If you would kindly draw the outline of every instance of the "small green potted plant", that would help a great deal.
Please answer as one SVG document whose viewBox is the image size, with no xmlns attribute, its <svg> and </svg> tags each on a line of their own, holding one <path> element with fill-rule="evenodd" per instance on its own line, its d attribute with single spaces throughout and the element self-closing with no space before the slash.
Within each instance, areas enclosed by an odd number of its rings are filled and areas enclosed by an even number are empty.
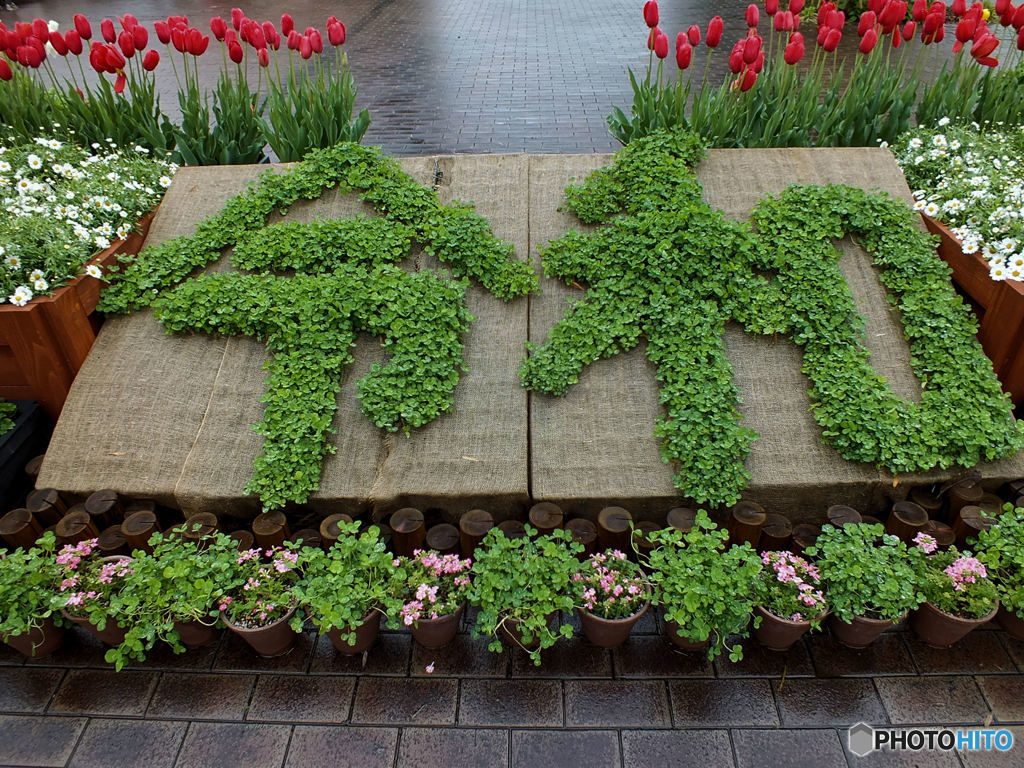
<svg viewBox="0 0 1024 768">
<path fill-rule="evenodd" d="M 684 650 L 706 650 L 712 660 L 723 651 L 730 636 L 748 637 L 750 616 L 755 600 L 755 589 L 761 569 L 761 560 L 748 543 L 727 548 L 728 533 L 715 525 L 704 510 L 699 510 L 692 529 L 685 534 L 673 528 L 652 532 L 648 537 L 655 547 L 647 557 L 654 602 L 662 606 L 665 619 L 665 631 L 670 640 Z M 742 659 L 742 647 L 737 643 L 729 647 L 729 658 L 734 661 Z"/>
<path fill-rule="evenodd" d="M 473 630 L 474 637 L 482 635 L 492 637 L 488 650 L 502 652 L 502 636 L 526 651 L 535 665 L 541 665 L 540 651 L 553 645 L 559 637 L 572 637 L 573 627 L 564 621 L 554 632 L 550 626 L 558 611 L 571 611 L 574 606 L 571 584 L 573 575 L 579 570 L 578 553 L 583 552 L 583 545 L 573 541 L 570 532 L 558 530 L 544 536 L 537 536 L 537 530 L 526 524 L 527 537 L 510 539 L 498 528 L 491 529 L 478 547 L 472 569 L 470 600 L 479 610 Z"/>
<path fill-rule="evenodd" d="M 925 602 L 910 615 L 910 627 L 924 643 L 945 649 L 961 639 L 972 630 L 995 617 L 999 604 L 997 588 L 989 579 L 986 566 L 969 552 L 961 552 L 955 547 L 939 551 L 936 538 L 922 532 L 916 535 L 913 561 L 917 571 L 918 588 L 925 598 Z"/>
<path fill-rule="evenodd" d="M 0 552 L 0 639 L 31 659 L 48 655 L 59 646 L 62 639 L 64 622 L 57 603 L 58 586 L 61 580 L 60 569 L 54 557 L 56 542 L 53 532 L 46 532 L 38 541 L 36 546 L 26 551 L 20 548 L 10 552 Z"/>
<path fill-rule="evenodd" d="M 120 670 L 129 658 L 142 661 L 158 639 L 167 642 L 175 653 L 211 644 L 217 639 L 221 598 L 241 585 L 236 566 L 240 554 L 233 539 L 219 532 L 204 537 L 201 542 L 154 534 L 149 541 L 152 553 L 135 551 L 132 573 L 126 576 L 122 599 L 122 614 L 133 616 L 124 643 L 108 650 L 105 658 Z"/>
<path fill-rule="evenodd" d="M 457 632 L 466 604 L 471 583 L 470 572 L 472 561 L 454 554 L 442 555 L 433 550 L 417 550 L 412 557 L 395 559 L 398 590 L 402 603 L 396 618 L 404 625 L 411 627 L 413 638 L 426 648 L 434 649 L 442 647 L 452 640 Z"/>
<path fill-rule="evenodd" d="M 924 598 L 917 586 L 917 578 L 912 555 L 905 544 L 897 537 L 886 533 L 882 524 L 849 523 L 839 528 L 825 524 L 814 546 L 807 548 L 804 554 L 815 559 L 825 586 L 827 605 L 832 614 L 829 619 L 831 631 L 839 641 L 853 648 L 865 648 L 887 629 L 904 618 L 908 612 L 922 603 Z"/>
<path fill-rule="evenodd" d="M 1000 604 L 996 619 L 1003 628 L 1015 638 L 1024 640 L 1024 509 L 1007 504 L 996 522 L 989 530 L 980 532 L 972 544 L 977 557 L 985 566 L 998 591 Z"/>
<path fill-rule="evenodd" d="M 376 640 L 383 615 L 396 616 L 401 603 L 396 593 L 395 580 L 396 560 L 388 553 L 377 526 L 371 526 L 360 534 L 358 522 L 338 523 L 339 533 L 337 541 L 327 552 L 309 547 L 303 549 L 301 558 L 303 577 L 295 589 L 295 597 L 321 633 L 325 633 L 338 651 L 344 654 L 357 654 L 368 650 Z"/>
<path fill-rule="evenodd" d="M 573 593 L 584 634 L 595 645 L 605 648 L 615 648 L 626 641 L 634 625 L 646 612 L 650 606 L 650 590 L 638 565 L 627 558 L 624 552 L 610 549 L 602 553 L 596 553 L 583 563 L 572 578 Z"/>
<path fill-rule="evenodd" d="M 245 640 L 260 657 L 269 658 L 282 655 L 291 650 L 303 625 L 302 617 L 297 615 L 298 599 L 296 589 L 301 573 L 299 566 L 300 555 L 297 547 L 286 542 L 283 546 L 275 546 L 266 550 L 256 548 L 236 553 L 231 573 L 224 576 L 230 583 L 238 585 L 220 598 L 218 608 L 227 627 Z"/>
<path fill-rule="evenodd" d="M 767 551 L 761 555 L 763 567 L 757 585 L 757 601 L 753 615 L 761 621 L 755 624 L 754 635 L 763 646 L 771 650 L 786 651 L 793 645 L 809 630 L 817 630 L 827 613 L 826 599 L 822 589 L 820 573 L 816 567 L 804 558 L 789 551 Z"/>
<path fill-rule="evenodd" d="M 103 556 L 97 546 L 97 539 L 87 539 L 75 544 L 68 544 L 62 547 L 56 558 L 60 571 L 58 603 L 64 617 L 88 630 L 109 646 L 117 646 L 124 642 L 135 603 L 130 594 L 124 594 L 126 579 L 133 571 L 133 558 L 124 555 Z"/>
</svg>

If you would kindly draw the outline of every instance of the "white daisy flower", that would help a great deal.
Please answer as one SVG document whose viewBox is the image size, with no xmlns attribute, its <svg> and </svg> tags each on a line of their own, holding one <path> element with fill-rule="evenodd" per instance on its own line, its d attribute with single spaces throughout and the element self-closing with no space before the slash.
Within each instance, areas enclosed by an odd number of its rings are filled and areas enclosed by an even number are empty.
<svg viewBox="0 0 1024 768">
<path fill-rule="evenodd" d="M 29 275 L 29 280 L 33 282 L 44 279 L 45 276 L 43 271 L 40 269 L 34 269 Z"/>
<path fill-rule="evenodd" d="M 0 161 L 0 172 L 9 172 L 13 169 L 9 162 L 5 161 Z"/>
<path fill-rule="evenodd" d="M 1003 281 L 1007 279 L 1007 270 L 1002 266 L 993 266 L 990 271 L 990 276 L 993 281 Z"/>
<path fill-rule="evenodd" d="M 950 123 L 950 118 L 944 116 L 937 121 L 937 125 L 940 127 L 944 127 Z"/>
<path fill-rule="evenodd" d="M 913 210 L 920 211 L 924 209 L 926 205 L 926 201 L 919 199 L 914 202 L 913 206 Z"/>
<path fill-rule="evenodd" d="M 917 137 L 912 137 L 907 144 L 910 149 L 917 149 L 923 146 L 923 142 L 921 138 Z"/>
<path fill-rule="evenodd" d="M 36 170 L 42 168 L 43 162 L 37 155 L 33 154 L 29 154 L 26 159 L 26 161 L 30 168 Z"/>
<path fill-rule="evenodd" d="M 925 206 L 924 210 L 925 214 L 931 217 L 936 216 L 939 212 L 939 207 L 935 202 L 930 202 Z"/>
<path fill-rule="evenodd" d="M 87 275 L 101 280 L 103 276 L 101 268 L 95 264 L 91 264 L 86 267 L 85 271 Z"/>
<path fill-rule="evenodd" d="M 14 306 L 25 306 L 33 297 L 32 291 L 26 286 L 22 285 L 17 287 L 12 295 L 7 298 Z"/>
<path fill-rule="evenodd" d="M 171 178 L 165 175 L 159 178 L 159 182 L 160 186 L 166 189 L 170 186 L 172 182 Z"/>
<path fill-rule="evenodd" d="M 34 281 L 33 284 L 35 291 L 39 292 L 46 291 L 49 287 L 48 282 L 44 279 L 41 278 Z"/>
<path fill-rule="evenodd" d="M 976 253 L 980 250 L 977 242 L 972 240 L 973 241 L 964 241 L 962 244 L 962 249 L 963 253 L 968 254 Z"/>
<path fill-rule="evenodd" d="M 4 257 L 4 262 L 9 269 L 15 269 L 21 267 L 21 260 L 17 255 L 13 254 L 9 254 Z"/>
</svg>

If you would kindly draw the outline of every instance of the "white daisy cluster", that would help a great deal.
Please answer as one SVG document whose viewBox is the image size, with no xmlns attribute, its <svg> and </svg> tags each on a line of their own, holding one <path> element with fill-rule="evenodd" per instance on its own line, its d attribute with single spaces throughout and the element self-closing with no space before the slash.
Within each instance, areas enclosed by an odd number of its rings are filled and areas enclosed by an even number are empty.
<svg viewBox="0 0 1024 768">
<path fill-rule="evenodd" d="M 89 150 L 49 137 L 39 137 L 30 142 L 0 141 L 0 303 L 23 305 L 83 273 L 83 266 L 94 253 L 129 235 L 136 221 L 159 202 L 177 169 L 175 164 L 152 158 L 145 148 L 119 149 L 111 140 L 105 145 L 95 144 Z"/>
<path fill-rule="evenodd" d="M 992 280 L 1024 280 L 1024 127 L 980 126 L 975 123 L 965 126 L 953 125 L 944 117 L 935 128 L 916 128 L 903 135 L 892 148 L 894 154 L 914 192 L 914 208 L 946 224 L 960 240 L 964 253 L 978 253 L 988 262 Z"/>
</svg>

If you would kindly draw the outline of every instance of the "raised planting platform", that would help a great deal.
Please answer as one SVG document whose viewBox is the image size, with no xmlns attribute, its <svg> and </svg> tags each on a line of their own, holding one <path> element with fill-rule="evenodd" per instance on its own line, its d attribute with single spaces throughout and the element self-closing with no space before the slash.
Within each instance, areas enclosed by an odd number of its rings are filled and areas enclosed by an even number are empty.
<svg viewBox="0 0 1024 768">
<path fill-rule="evenodd" d="M 474 284 L 467 291 L 470 312 L 477 318 L 467 336 L 464 357 L 469 369 L 457 387 L 453 409 L 407 437 L 378 430 L 360 413 L 354 382 L 383 357 L 374 339 L 360 336 L 353 365 L 346 369 L 335 423 L 337 453 L 325 460 L 320 487 L 307 504 L 316 512 L 384 512 L 407 505 L 458 512 L 479 506 L 491 510 L 496 519 L 524 515 L 532 500 L 555 500 L 568 513 L 592 516 L 609 503 L 624 506 L 638 519 L 658 519 L 680 500 L 652 430 L 661 410 L 653 367 L 640 348 L 591 365 L 563 398 L 526 393 L 515 376 L 527 340 L 539 343 L 582 290 L 542 279 L 542 294 L 504 304 Z M 242 493 L 263 439 L 248 428 L 261 418 L 267 353 L 261 343 L 243 337 L 168 336 L 148 311 L 108 321 L 74 385 L 48 451 L 38 483 L 80 495 L 102 487 L 194 511 L 253 515 L 258 502 Z M 915 484 L 956 476 L 956 470 L 895 478 L 871 465 L 849 463 L 821 441 L 820 429 L 811 414 L 800 349 L 786 338 L 757 337 L 730 326 L 725 336 L 747 425 L 760 434 L 745 464 L 754 477 L 744 496 L 797 521 L 820 520 L 827 505 L 844 502 L 867 512 L 880 510 Z M 610 162 L 608 155 L 494 156 L 437 157 L 441 201 L 471 200 L 500 237 L 514 244 L 520 259 L 580 222 L 560 208 L 565 185 Z M 793 184 L 841 183 L 911 198 L 900 171 L 886 151 L 870 149 L 712 150 L 697 171 L 708 202 L 735 219 L 746 218 L 760 197 Z M 848 238 L 841 242 L 843 271 L 867 322 L 867 343 L 876 369 L 903 399 L 919 398 L 920 386 L 909 368 L 909 354 L 896 313 L 890 309 L 869 258 Z M 249 183 L 265 167 L 183 168 L 168 193 L 150 232 L 150 244 L 194 231 L 195 225 Z M 317 201 L 293 206 L 288 219 L 336 218 L 371 211 L 354 196 L 329 192 Z M 981 466 L 988 485 L 1024 475 L 1024 456 Z M 402 160 L 401 167 L 423 185 L 435 182 L 435 157 Z M 415 252 L 404 264 L 411 269 L 431 268 L 430 260 Z"/>
</svg>

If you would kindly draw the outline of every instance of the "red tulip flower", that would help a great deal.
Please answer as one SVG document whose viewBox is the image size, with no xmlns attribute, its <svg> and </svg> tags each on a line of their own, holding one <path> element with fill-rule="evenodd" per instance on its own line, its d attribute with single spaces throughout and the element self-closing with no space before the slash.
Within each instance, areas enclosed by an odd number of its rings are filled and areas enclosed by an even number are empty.
<svg viewBox="0 0 1024 768">
<path fill-rule="evenodd" d="M 75 29 L 69 29 L 64 36 L 64 41 L 70 54 L 79 55 L 83 52 L 82 39 L 79 32 Z"/>
<path fill-rule="evenodd" d="M 224 19 L 221 16 L 211 17 L 210 24 L 211 32 L 218 41 L 223 41 L 224 39 L 227 27 Z"/>
<path fill-rule="evenodd" d="M 936 32 L 937 29 L 942 27 L 944 22 L 944 13 L 942 16 L 929 12 L 924 21 L 922 27 L 922 36 L 927 35 L 931 35 Z"/>
<path fill-rule="evenodd" d="M 31 26 L 33 34 L 44 44 L 49 41 L 49 29 L 46 21 L 40 18 L 37 18 L 32 21 Z"/>
<path fill-rule="evenodd" d="M 75 29 L 82 40 L 90 40 L 92 36 L 92 31 L 90 23 L 86 17 L 82 14 L 75 14 L 73 18 Z"/>
<path fill-rule="evenodd" d="M 760 74 L 763 69 L 764 63 L 764 53 L 763 49 L 758 52 L 758 55 L 751 67 L 755 73 Z"/>
<path fill-rule="evenodd" d="M 259 49 L 257 53 L 257 58 L 260 66 L 265 68 L 269 66 L 269 55 L 267 50 L 265 47 Z"/>
<path fill-rule="evenodd" d="M 759 10 L 756 4 L 751 3 L 747 7 L 745 14 L 745 19 L 748 26 L 750 28 L 756 27 L 759 22 Z"/>
<path fill-rule="evenodd" d="M 820 27 L 826 25 L 828 15 L 831 11 L 835 11 L 837 7 L 834 2 L 825 2 L 819 8 L 817 16 L 817 25 Z"/>
<path fill-rule="evenodd" d="M 147 29 L 142 25 L 140 24 L 133 27 L 132 32 L 133 40 L 136 50 L 141 51 L 146 49 L 149 39 L 149 34 Z"/>
<path fill-rule="evenodd" d="M 761 48 L 761 38 L 756 36 L 746 38 L 744 42 L 743 57 L 744 63 L 749 65 L 754 63 Z"/>
<path fill-rule="evenodd" d="M 267 40 L 268 46 L 276 50 L 280 49 L 281 37 L 271 21 L 265 21 L 262 26 L 265 38 Z"/>
<path fill-rule="evenodd" d="M 196 28 L 191 28 L 188 32 L 186 45 L 188 52 L 194 56 L 201 56 L 208 48 L 210 37 L 204 35 Z"/>
<path fill-rule="evenodd" d="M 108 43 L 114 43 L 116 40 L 116 35 L 114 29 L 113 22 L 108 18 L 106 18 L 101 21 L 101 33 L 104 40 Z"/>
<path fill-rule="evenodd" d="M 1013 16 L 1012 23 L 1015 29 L 1019 30 L 1024 27 L 1024 2 L 1022 5 L 1017 8 Z"/>
<path fill-rule="evenodd" d="M 659 9 L 656 0 L 647 0 L 644 5 L 643 10 L 643 15 L 646 25 L 652 29 L 658 26 L 659 20 Z"/>
<path fill-rule="evenodd" d="M 304 35 L 300 36 L 299 49 L 300 56 L 305 60 L 307 60 L 311 58 L 313 51 L 312 44 L 309 37 Z M 666 51 L 667 49 L 667 42 L 666 44 Z"/>
<path fill-rule="evenodd" d="M 805 0 L 790 0 L 788 10 L 795 16 L 800 14 L 803 9 L 805 5 Z"/>
<path fill-rule="evenodd" d="M 684 40 L 681 46 L 678 46 L 676 50 L 676 62 L 679 70 L 686 70 L 690 65 L 692 60 L 693 48 L 687 40 Z"/>
<path fill-rule="evenodd" d="M 875 26 L 877 20 L 875 12 L 868 10 L 861 17 L 858 23 L 857 33 L 861 38 L 865 35 L 867 31 Z"/>
<path fill-rule="evenodd" d="M 132 32 L 139 23 L 138 18 L 133 14 L 124 14 L 124 16 L 119 18 L 123 29 L 127 31 Z"/>
<path fill-rule="evenodd" d="M 107 66 L 112 73 L 123 69 L 126 64 L 126 58 L 112 45 L 107 45 L 104 49 L 104 53 Z"/>
<path fill-rule="evenodd" d="M 999 44 L 999 39 L 994 35 L 990 33 L 986 33 L 972 45 L 970 52 L 971 56 L 978 60 L 989 56 Z"/>
<path fill-rule="evenodd" d="M 715 16 L 710 21 L 708 25 L 705 37 L 706 45 L 710 48 L 714 49 L 719 45 L 724 31 L 724 23 L 721 16 Z"/>
<path fill-rule="evenodd" d="M 179 53 L 186 53 L 187 37 L 185 29 L 175 28 L 170 31 L 172 45 Z"/>
<path fill-rule="evenodd" d="M 916 31 L 916 21 L 907 21 L 902 28 L 902 36 L 905 41 L 909 41 L 913 38 Z"/>
<path fill-rule="evenodd" d="M 961 17 L 965 14 L 967 9 L 966 4 L 966 0 L 953 0 L 951 8 L 953 15 L 957 17 Z"/>
<path fill-rule="evenodd" d="M 66 56 L 68 52 L 68 48 L 64 39 L 60 32 L 57 31 L 50 33 L 49 41 L 58 55 L 62 56 Z"/>
<path fill-rule="evenodd" d="M 882 27 L 886 34 L 890 33 L 905 19 L 907 11 L 907 3 L 903 0 L 890 0 L 878 16 L 878 22 Z"/>
<path fill-rule="evenodd" d="M 821 46 L 825 51 L 830 53 L 835 51 L 841 39 L 842 35 L 839 29 L 833 28 L 829 28 L 825 35 Z"/>
<path fill-rule="evenodd" d="M 102 44 L 94 43 L 90 49 L 89 58 L 90 65 L 96 72 L 101 73 L 107 71 L 106 68 L 105 56 Z"/>
<path fill-rule="evenodd" d="M 5 58 L 0 58 L 0 80 L 9 81 L 14 77 L 12 71 Z"/>
<path fill-rule="evenodd" d="M 878 35 L 874 28 L 870 28 L 862 38 L 859 47 L 860 52 L 863 54 L 868 54 L 876 45 L 878 41 Z"/>
<path fill-rule="evenodd" d="M 972 18 L 964 18 L 957 23 L 955 30 L 955 38 L 961 43 L 965 43 L 973 39 L 977 26 L 977 22 Z"/>
<path fill-rule="evenodd" d="M 758 74 L 751 69 L 748 69 L 744 75 L 740 87 L 741 92 L 746 92 L 755 84 Z"/>
<path fill-rule="evenodd" d="M 996 15 L 1002 16 L 1006 11 L 1008 7 L 1012 4 L 1010 0 L 996 0 L 994 7 Z"/>
<path fill-rule="evenodd" d="M 292 29 L 287 35 L 287 47 L 292 50 L 298 51 L 300 47 L 302 37 L 296 30 Z"/>
<path fill-rule="evenodd" d="M 765 0 L 765 11 L 766 15 L 772 17 L 778 12 L 779 8 L 779 0 Z"/>
<path fill-rule="evenodd" d="M 160 42 L 166 45 L 171 42 L 171 31 L 169 25 L 166 21 L 158 20 L 154 22 L 154 29 Z"/>
<path fill-rule="evenodd" d="M 805 46 L 802 34 L 798 32 L 794 32 L 790 37 L 789 41 L 785 47 L 783 56 L 786 63 L 790 65 L 794 65 L 801 60 L 805 53 Z"/>
<path fill-rule="evenodd" d="M 743 40 L 739 40 L 734 46 L 731 52 L 729 60 L 729 65 L 730 71 L 734 74 L 739 74 L 744 65 L 743 54 L 744 48 L 744 44 Z"/>
<path fill-rule="evenodd" d="M 323 45 L 322 38 L 318 30 L 313 29 L 308 36 L 311 46 L 313 52 L 319 54 L 323 53 Z M 668 40 L 666 35 L 666 48 L 667 50 Z"/>
<path fill-rule="evenodd" d="M 701 30 L 699 26 L 695 25 L 690 25 L 687 30 L 686 34 L 688 42 L 692 48 L 698 46 L 701 40 Z"/>
<path fill-rule="evenodd" d="M 123 30 L 118 36 L 118 44 L 125 57 L 129 59 L 133 57 L 135 53 L 135 49 L 133 37 L 131 33 L 125 30 Z"/>
<path fill-rule="evenodd" d="M 230 13 L 232 21 L 232 25 L 236 31 L 238 31 L 244 18 L 244 14 L 239 7 L 232 8 Z"/>
<path fill-rule="evenodd" d="M 142 61 L 142 65 L 145 71 L 151 72 L 158 66 L 160 59 L 159 52 L 155 49 L 150 49 L 145 54 Z"/>
<path fill-rule="evenodd" d="M 294 28 L 294 21 L 290 14 L 284 13 L 281 18 L 281 33 L 286 37 L 288 37 Z"/>
<path fill-rule="evenodd" d="M 345 26 L 340 22 L 336 22 L 328 25 L 327 29 L 329 42 L 334 46 L 339 46 L 343 44 L 345 40 Z"/>
<path fill-rule="evenodd" d="M 243 57 L 243 51 L 240 44 L 236 41 L 228 42 L 228 55 L 232 62 L 237 64 L 241 64 Z"/>
<path fill-rule="evenodd" d="M 124 72 L 119 72 L 115 80 L 114 89 L 115 93 L 121 94 L 124 91 L 126 83 L 126 76 Z"/>
</svg>

